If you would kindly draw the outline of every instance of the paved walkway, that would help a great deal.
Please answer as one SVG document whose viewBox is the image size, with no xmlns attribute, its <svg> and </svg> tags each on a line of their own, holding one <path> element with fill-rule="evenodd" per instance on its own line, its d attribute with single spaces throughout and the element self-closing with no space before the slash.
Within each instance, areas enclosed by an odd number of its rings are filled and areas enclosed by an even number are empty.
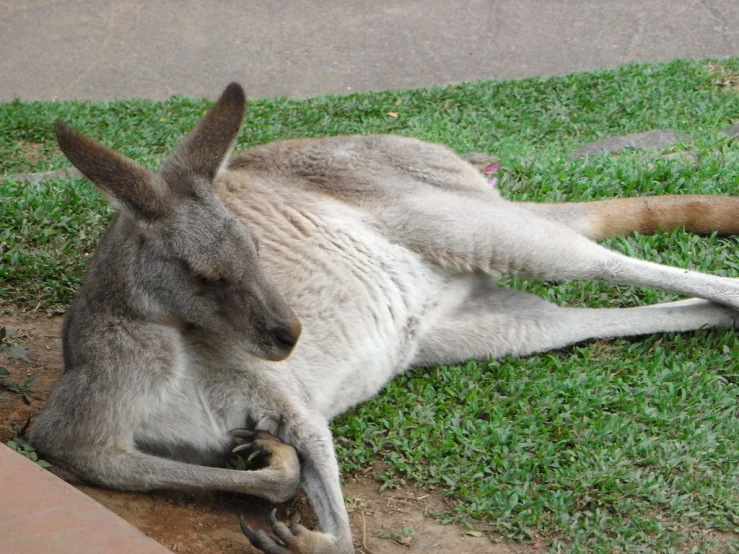
<svg viewBox="0 0 739 554">
<path fill-rule="evenodd" d="M 621 64 L 635 60 L 660 61 L 683 57 L 719 57 L 739 54 L 739 1 L 735 0 L 418 0 L 372 2 L 349 0 L 0 0 L 0 100 L 107 99 L 126 97 L 165 98 L 173 94 L 215 97 L 231 79 L 240 81 L 252 97 L 276 96 L 307 97 L 326 93 L 431 86 L 472 80 L 560 74 Z"/>
<path fill-rule="evenodd" d="M 169 551 L 84 494 L 0 443 L 0 539 L 0 554 L 98 554 L 167 554 Z"/>
</svg>

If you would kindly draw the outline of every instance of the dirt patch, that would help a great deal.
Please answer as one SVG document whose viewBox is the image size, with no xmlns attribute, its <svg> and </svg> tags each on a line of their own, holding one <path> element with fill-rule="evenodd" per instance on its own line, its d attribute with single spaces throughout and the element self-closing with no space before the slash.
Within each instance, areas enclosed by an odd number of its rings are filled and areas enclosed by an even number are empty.
<svg viewBox="0 0 739 554">
<path fill-rule="evenodd" d="M 721 77 L 717 78 L 715 82 L 717 86 L 730 89 L 739 90 L 739 75 L 722 75 Z"/>
<path fill-rule="evenodd" d="M 42 143 L 27 141 L 22 141 L 18 144 L 20 151 L 21 157 L 25 159 L 34 165 L 43 159 L 44 155 L 42 151 L 44 144 Z"/>
<path fill-rule="evenodd" d="M 49 318 L 37 312 L 17 315 L 0 314 L 0 327 L 5 327 L 9 335 L 3 342 L 3 348 L 0 352 L 0 365 L 8 369 L 10 373 L 6 378 L 13 383 L 24 383 L 34 376 L 36 380 L 32 387 L 42 392 L 29 392 L 30 404 L 19 394 L 0 390 L 0 442 L 6 442 L 12 438 L 12 429 L 21 427 L 29 418 L 33 419 L 39 412 L 49 392 L 62 373 L 61 352 L 61 317 Z M 14 346 L 21 346 L 28 361 L 17 357 L 21 353 L 7 349 Z"/>
<path fill-rule="evenodd" d="M 499 554 L 543 551 L 545 547 L 539 543 L 523 544 L 499 542 L 494 534 L 482 528 L 467 528 L 456 525 L 442 525 L 433 515 L 443 512 L 447 505 L 443 495 L 410 487 L 379 492 L 377 482 L 369 475 L 346 476 L 344 489 L 357 551 L 362 554 L 394 554 L 418 552 L 445 554 Z M 126 493 L 85 486 L 76 487 L 174 552 L 200 554 L 245 554 L 257 551 L 249 547 L 238 526 L 238 515 L 242 514 L 254 528 L 265 528 L 272 505 L 264 501 L 243 495 L 220 493 L 187 494 L 162 491 L 153 493 Z M 36 377 L 33 387 L 41 390 L 30 394 L 30 404 L 19 393 L 0 391 L 0 441 L 5 442 L 13 437 L 12 429 L 18 429 L 30 417 L 32 421 L 40 410 L 49 392 L 62 373 L 61 337 L 61 317 L 49 318 L 37 312 L 0 313 L 0 326 L 12 331 L 0 353 L 0 365 L 9 369 L 8 380 L 18 383 Z M 306 498 L 301 496 L 279 508 L 278 516 L 287 520 L 298 511 L 304 524 L 312 528 L 316 522 Z M 10 353 L 9 346 L 22 346 L 26 360 Z"/>
<path fill-rule="evenodd" d="M 708 67 L 710 73 L 715 75 L 714 84 L 719 87 L 739 90 L 739 74 L 731 73 L 726 72 L 725 68 L 719 65 L 709 64 Z"/>
<path fill-rule="evenodd" d="M 498 554 L 538 552 L 545 550 L 544 543 L 519 544 L 503 542 L 493 533 L 482 528 L 471 527 L 467 528 L 457 525 L 443 525 L 433 516 L 444 512 L 447 507 L 447 501 L 442 495 L 414 487 L 404 487 L 380 492 L 375 480 L 359 476 L 346 482 L 343 489 L 350 517 L 357 552 L 367 554 L 431 553 L 482 554 Z"/>
</svg>

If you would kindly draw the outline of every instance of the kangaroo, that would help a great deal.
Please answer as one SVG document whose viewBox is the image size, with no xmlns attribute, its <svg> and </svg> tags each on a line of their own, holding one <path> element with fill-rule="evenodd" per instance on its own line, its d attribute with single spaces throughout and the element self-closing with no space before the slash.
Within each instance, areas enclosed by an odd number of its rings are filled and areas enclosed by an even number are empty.
<svg viewBox="0 0 739 554">
<path fill-rule="evenodd" d="M 681 226 L 698 233 L 739 234 L 739 198 L 694 195 L 620 199 L 572 204 L 515 203 L 505 200 L 483 175 L 445 147 L 398 136 L 350 136 L 279 141 L 230 157 L 245 112 L 245 92 L 234 82 L 156 173 L 57 122 L 58 143 L 71 162 L 119 208 L 96 251 L 79 294 L 66 315 L 63 333 L 65 372 L 32 429 L 31 440 L 39 451 L 70 475 L 101 486 L 130 490 L 173 489 L 226 490 L 256 495 L 274 502 L 286 501 L 302 486 L 315 509 L 320 530 L 285 524 L 271 516 L 271 532 L 253 530 L 242 521 L 242 530 L 255 547 L 269 554 L 352 553 L 354 549 L 329 424 L 333 417 L 377 394 L 388 380 L 410 368 L 543 352 L 590 339 L 735 326 L 739 312 L 739 281 L 630 258 L 597 245 L 597 240 L 629 232 L 649 233 Z M 586 279 L 657 288 L 694 298 L 644 307 L 604 309 L 558 307 L 526 292 L 496 286 L 500 274 L 546 279 Z M 262 462 L 255 470 L 241 471 L 218 467 L 234 449 Z"/>
</svg>

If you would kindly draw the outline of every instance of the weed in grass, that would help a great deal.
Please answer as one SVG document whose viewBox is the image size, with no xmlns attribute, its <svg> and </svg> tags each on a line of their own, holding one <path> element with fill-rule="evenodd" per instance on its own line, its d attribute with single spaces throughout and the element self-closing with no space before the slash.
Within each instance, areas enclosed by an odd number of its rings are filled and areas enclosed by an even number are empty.
<svg viewBox="0 0 739 554">
<path fill-rule="evenodd" d="M 26 432 L 30 422 L 30 417 L 21 428 L 18 428 L 13 424 L 11 428 L 12 439 L 6 442 L 6 446 L 32 461 L 41 467 L 46 468 L 52 467 L 52 464 L 40 458 L 34 448 L 26 439 Z"/>
<path fill-rule="evenodd" d="M 37 381 L 37 377 L 33 376 L 27 379 L 23 382 L 13 382 L 6 376 L 10 375 L 10 371 L 5 367 L 0 366 L 0 391 L 6 391 L 11 393 L 20 394 L 26 404 L 30 404 L 32 400 L 31 394 L 43 392 L 34 386 Z M 14 330 L 8 330 L 4 327 L 0 327 L 0 350 L 8 350 L 12 358 L 28 361 L 24 347 L 17 344 L 13 344 L 9 341 L 15 338 L 16 334 Z M 10 398 L 3 394 L 0 398 L 0 402 L 7 403 Z"/>
<path fill-rule="evenodd" d="M 0 391 L 6 391 L 21 395 L 25 404 L 30 404 L 32 401 L 32 394 L 43 392 L 42 389 L 34 387 L 38 379 L 34 376 L 30 377 L 22 382 L 15 382 L 8 379 L 7 377 L 10 373 L 7 368 L 0 366 Z"/>
<path fill-rule="evenodd" d="M 397 544 L 403 546 L 407 546 L 411 541 L 415 533 L 416 533 L 414 529 L 405 527 L 401 531 L 394 533 L 380 533 L 378 536 L 383 539 L 391 540 Z"/>
</svg>

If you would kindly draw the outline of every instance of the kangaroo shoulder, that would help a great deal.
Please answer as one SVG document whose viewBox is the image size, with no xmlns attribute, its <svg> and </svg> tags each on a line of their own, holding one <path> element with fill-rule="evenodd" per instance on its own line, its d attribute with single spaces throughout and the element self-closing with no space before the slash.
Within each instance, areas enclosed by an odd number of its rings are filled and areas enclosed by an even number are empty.
<svg viewBox="0 0 739 554">
<path fill-rule="evenodd" d="M 277 186 L 288 186 L 330 195 L 352 204 L 376 201 L 388 202 L 407 192 L 413 192 L 420 187 L 430 186 L 445 189 L 489 188 L 476 170 L 446 147 L 396 135 L 348 136 L 284 140 L 258 147 L 233 156 L 228 165 L 229 170 L 265 179 Z"/>
</svg>

